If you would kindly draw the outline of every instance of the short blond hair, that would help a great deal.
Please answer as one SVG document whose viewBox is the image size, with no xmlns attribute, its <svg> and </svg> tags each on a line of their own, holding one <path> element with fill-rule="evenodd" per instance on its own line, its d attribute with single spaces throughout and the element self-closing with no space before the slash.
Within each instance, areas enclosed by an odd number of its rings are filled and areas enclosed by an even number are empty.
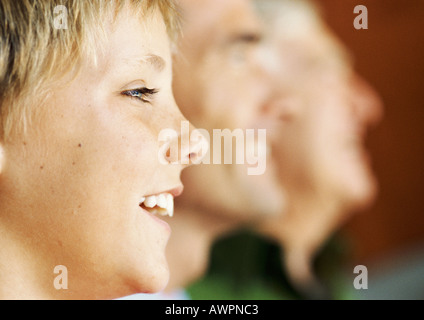
<svg viewBox="0 0 424 320">
<path fill-rule="evenodd" d="M 21 126 L 25 129 L 27 105 L 35 104 L 42 95 L 42 89 L 44 84 L 69 71 L 76 65 L 83 56 L 93 53 L 93 43 L 99 42 L 99 38 L 103 32 L 104 22 L 108 16 L 116 16 L 125 6 L 130 5 L 133 12 L 141 19 L 156 9 L 160 10 L 164 19 L 171 40 L 175 41 L 179 32 L 179 17 L 176 5 L 173 0 L 47 0 L 40 1 L 33 0 L 1 0 L 0 5 L 0 140 L 5 140 L 13 129 Z M 65 6 L 67 13 L 67 29 L 63 30 L 55 26 L 55 19 L 57 6 Z"/>
</svg>

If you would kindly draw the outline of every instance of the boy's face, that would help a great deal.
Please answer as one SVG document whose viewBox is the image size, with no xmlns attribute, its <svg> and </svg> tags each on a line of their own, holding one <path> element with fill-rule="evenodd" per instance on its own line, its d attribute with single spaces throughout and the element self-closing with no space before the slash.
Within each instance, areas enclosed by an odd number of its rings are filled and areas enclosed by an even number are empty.
<svg viewBox="0 0 424 320">
<path fill-rule="evenodd" d="M 96 67 L 85 59 L 76 77 L 52 90 L 43 104 L 35 110 L 26 136 L 15 134 L 4 148 L 5 161 L 0 181 L 1 188 L 8 197 L 0 199 L 17 205 L 3 216 L 11 230 L 30 248 L 36 247 L 39 260 L 48 267 L 36 276 L 47 290 L 53 290 L 53 270 L 56 265 L 66 265 L 69 275 L 69 288 L 64 294 L 92 297 L 93 293 L 99 297 L 118 296 L 140 291 L 153 292 L 161 289 L 167 284 L 168 272 L 164 251 L 170 232 L 168 225 L 139 206 L 142 197 L 168 192 L 178 195 L 181 191 L 180 172 L 184 168 L 180 165 L 161 165 L 158 160 L 159 147 L 158 134 L 161 129 L 172 128 L 179 132 L 180 121 L 184 120 L 173 98 L 171 87 L 172 70 L 169 43 L 165 25 L 159 11 L 144 18 L 143 23 L 127 10 L 118 15 L 116 24 L 109 26 L 108 40 Z M 116 292 L 116 288 L 121 288 L 122 292 Z M 146 92 L 147 88 L 156 92 Z"/>
<path fill-rule="evenodd" d="M 211 150 L 213 146 L 213 129 L 241 129 L 246 136 L 246 129 L 254 129 L 257 138 L 259 128 L 268 128 L 263 124 L 271 120 L 261 111 L 269 96 L 270 80 L 262 67 L 259 52 L 262 29 L 249 0 L 180 0 L 184 15 L 184 35 L 179 56 L 175 61 L 175 71 L 174 90 L 177 101 L 183 112 L 197 127 L 207 129 L 211 138 Z M 281 193 L 272 173 L 272 164 L 267 161 L 265 173 L 261 175 L 248 175 L 247 166 L 236 163 L 233 153 L 233 165 L 213 164 L 199 166 L 193 170 L 187 170 L 183 177 L 187 186 L 185 195 L 190 204 L 232 215 L 240 219 L 256 217 L 270 212 L 275 213 L 283 208 Z"/>
</svg>

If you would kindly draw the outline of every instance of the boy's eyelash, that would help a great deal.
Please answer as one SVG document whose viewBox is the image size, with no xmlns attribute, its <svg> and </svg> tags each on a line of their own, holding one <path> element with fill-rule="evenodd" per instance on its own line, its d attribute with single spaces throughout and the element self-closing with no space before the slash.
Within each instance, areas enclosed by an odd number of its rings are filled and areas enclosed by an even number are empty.
<svg viewBox="0 0 424 320">
<path fill-rule="evenodd" d="M 132 98 L 138 99 L 146 103 L 150 103 L 151 101 L 152 96 L 153 96 L 158 93 L 158 89 L 151 89 L 144 87 L 145 88 L 140 88 L 129 90 L 122 92 L 122 94 L 128 96 Z"/>
</svg>

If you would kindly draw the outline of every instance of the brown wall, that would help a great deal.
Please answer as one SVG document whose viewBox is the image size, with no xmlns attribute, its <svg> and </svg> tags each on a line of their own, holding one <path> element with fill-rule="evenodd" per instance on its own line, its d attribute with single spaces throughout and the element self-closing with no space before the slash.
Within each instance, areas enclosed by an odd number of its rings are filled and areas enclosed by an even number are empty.
<svg viewBox="0 0 424 320">
<path fill-rule="evenodd" d="M 361 261 L 374 260 L 409 245 L 424 242 L 424 79 L 424 0 L 317 0 L 329 24 L 356 57 L 356 69 L 362 75 L 380 92 L 385 104 L 385 117 L 383 122 L 370 136 L 369 143 L 374 160 L 374 165 L 380 181 L 380 196 L 375 206 L 366 213 L 356 216 L 343 230 L 354 239 L 355 258 Z M 364 5 L 368 8 L 369 30 L 356 30 L 352 24 L 356 15 L 353 12 L 355 5 Z"/>
</svg>

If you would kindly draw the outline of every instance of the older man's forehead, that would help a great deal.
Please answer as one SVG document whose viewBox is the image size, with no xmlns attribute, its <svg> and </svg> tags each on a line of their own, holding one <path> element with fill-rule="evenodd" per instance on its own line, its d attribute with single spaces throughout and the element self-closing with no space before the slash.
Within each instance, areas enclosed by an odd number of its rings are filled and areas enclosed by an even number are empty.
<svg viewBox="0 0 424 320">
<path fill-rule="evenodd" d="M 182 6 L 183 18 L 183 26 L 190 31 L 201 30 L 203 34 L 210 32 L 216 35 L 221 34 L 226 34 L 231 36 L 242 33 L 258 33 L 261 29 L 261 23 L 250 0 L 200 0 L 193 2 L 193 0 L 179 0 Z"/>
<path fill-rule="evenodd" d="M 240 32 L 241 29 L 244 32 L 257 33 L 262 32 L 262 24 L 260 19 L 257 15 L 253 7 L 250 2 L 243 2 L 236 6 L 230 7 L 222 16 L 221 20 L 222 24 L 226 26 L 227 29 L 233 32 Z"/>
</svg>

